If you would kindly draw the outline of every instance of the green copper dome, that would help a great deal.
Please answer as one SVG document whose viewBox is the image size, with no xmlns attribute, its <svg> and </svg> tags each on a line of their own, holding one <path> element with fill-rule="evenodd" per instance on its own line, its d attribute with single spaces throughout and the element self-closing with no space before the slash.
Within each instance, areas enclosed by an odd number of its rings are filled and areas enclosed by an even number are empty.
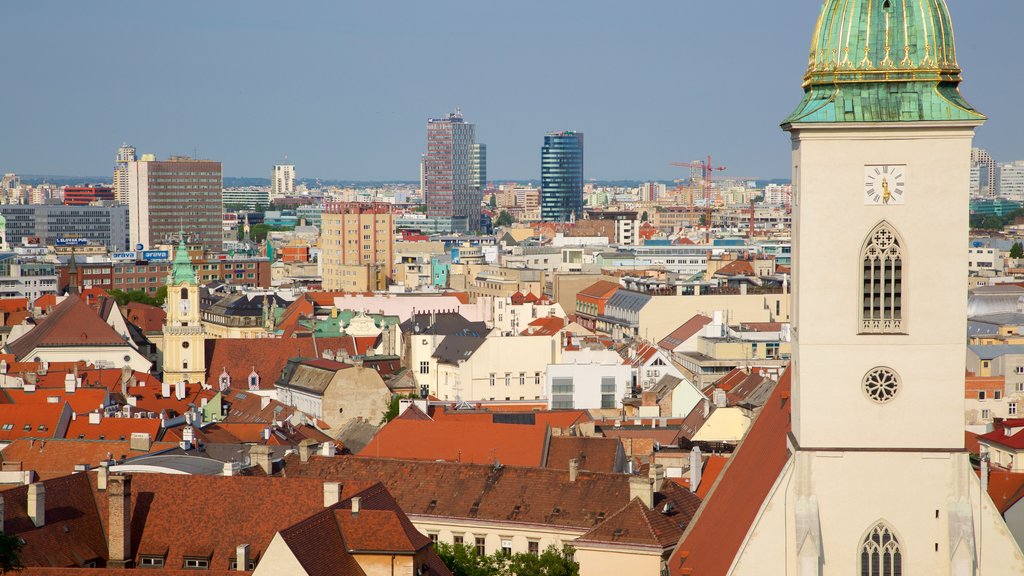
<svg viewBox="0 0 1024 576">
<path fill-rule="evenodd" d="M 176 286 L 188 282 L 194 285 L 198 285 L 195 270 L 188 255 L 187 247 L 182 239 L 176 250 L 172 267 L 172 272 L 169 279 L 171 284 Z"/>
<path fill-rule="evenodd" d="M 807 72 L 804 77 L 805 98 L 784 123 L 946 121 L 985 120 L 958 93 L 961 71 L 957 62 L 953 30 L 945 0 L 825 0 L 812 41 Z"/>
</svg>

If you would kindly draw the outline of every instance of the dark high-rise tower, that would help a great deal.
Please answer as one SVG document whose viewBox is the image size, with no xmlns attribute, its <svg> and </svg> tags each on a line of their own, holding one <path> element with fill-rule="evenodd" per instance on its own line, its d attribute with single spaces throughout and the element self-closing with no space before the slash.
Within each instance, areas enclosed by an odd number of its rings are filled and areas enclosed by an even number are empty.
<svg viewBox="0 0 1024 576">
<path fill-rule="evenodd" d="M 541 157 L 541 216 L 543 221 L 566 221 L 581 215 L 583 203 L 583 166 L 584 162 L 583 141 L 583 133 L 571 131 L 549 132 L 545 137 Z"/>
<path fill-rule="evenodd" d="M 444 118 L 427 120 L 427 153 L 424 159 L 423 172 L 423 190 L 428 216 L 436 221 L 438 229 L 453 231 L 476 230 L 479 226 L 482 195 L 474 180 L 474 164 L 475 126 L 465 121 L 460 110 Z"/>
</svg>

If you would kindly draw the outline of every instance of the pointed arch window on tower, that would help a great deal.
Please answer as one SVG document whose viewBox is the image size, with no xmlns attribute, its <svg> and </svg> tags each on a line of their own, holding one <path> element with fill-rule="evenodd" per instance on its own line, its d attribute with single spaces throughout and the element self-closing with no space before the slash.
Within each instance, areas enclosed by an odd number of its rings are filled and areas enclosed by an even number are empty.
<svg viewBox="0 0 1024 576">
<path fill-rule="evenodd" d="M 902 562 L 903 558 L 901 548 L 895 533 L 883 522 L 879 522 L 868 534 L 861 545 L 860 570 L 860 576 L 902 576 Z"/>
<path fill-rule="evenodd" d="M 861 329 L 862 333 L 905 333 L 905 326 L 903 304 L 903 243 L 896 231 L 887 223 L 883 222 L 874 228 L 865 242 L 862 252 L 862 293 Z"/>
</svg>

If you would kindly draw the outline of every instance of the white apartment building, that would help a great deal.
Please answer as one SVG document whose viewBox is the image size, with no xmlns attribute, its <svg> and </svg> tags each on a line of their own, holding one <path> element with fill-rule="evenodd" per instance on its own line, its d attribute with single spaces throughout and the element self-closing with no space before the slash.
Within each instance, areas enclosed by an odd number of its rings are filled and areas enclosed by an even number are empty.
<svg viewBox="0 0 1024 576">
<path fill-rule="evenodd" d="M 271 180 L 271 191 L 270 198 L 275 199 L 294 195 L 295 189 L 295 165 L 280 164 L 274 165 Z"/>
<path fill-rule="evenodd" d="M 550 364 L 547 368 L 544 396 L 547 400 L 549 409 L 614 409 L 621 408 L 623 399 L 630 391 L 632 379 L 632 366 L 623 363 L 621 357 L 613 350 L 593 350 L 585 348 L 577 351 L 563 351 L 561 362 Z"/>
</svg>

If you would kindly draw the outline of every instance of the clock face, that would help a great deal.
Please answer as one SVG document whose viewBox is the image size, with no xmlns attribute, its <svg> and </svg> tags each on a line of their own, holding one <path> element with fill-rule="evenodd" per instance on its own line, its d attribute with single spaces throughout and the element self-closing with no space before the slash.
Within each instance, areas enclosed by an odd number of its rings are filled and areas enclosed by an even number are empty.
<svg viewBox="0 0 1024 576">
<path fill-rule="evenodd" d="M 905 204 L 906 188 L 906 165 L 866 165 L 865 170 L 864 187 L 865 205 L 901 205 Z"/>
</svg>

